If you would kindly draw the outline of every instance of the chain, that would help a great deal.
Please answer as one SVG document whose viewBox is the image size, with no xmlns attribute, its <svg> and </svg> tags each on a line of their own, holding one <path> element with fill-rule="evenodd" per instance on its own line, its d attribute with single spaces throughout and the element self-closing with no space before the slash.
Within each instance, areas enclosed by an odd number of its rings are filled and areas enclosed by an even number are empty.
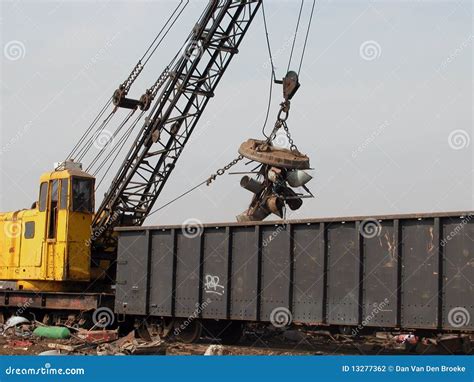
<svg viewBox="0 0 474 382">
<path fill-rule="evenodd" d="M 289 144 L 290 146 L 290 150 L 294 152 L 298 152 L 297 146 L 295 145 L 290 133 L 288 126 L 285 121 L 284 123 L 283 121 L 283 127 L 285 132 L 288 139 Z"/>
<path fill-rule="evenodd" d="M 152 98 L 156 98 L 154 97 L 156 96 L 158 91 L 168 78 L 170 74 L 170 66 L 168 65 L 161 74 L 154 84 L 148 91 L 152 94 Z"/>
<path fill-rule="evenodd" d="M 298 152 L 297 146 L 295 145 L 290 133 L 289 128 L 286 122 L 287 118 L 288 119 L 290 107 L 290 101 L 286 100 L 280 104 L 280 109 L 278 113 L 277 120 L 275 123 L 274 128 L 267 140 L 266 143 L 269 143 L 274 140 L 279 129 L 283 127 L 290 146 L 290 150 L 294 152 Z"/>
<path fill-rule="evenodd" d="M 143 69 L 144 67 L 142 64 L 141 60 L 139 60 L 127 79 L 124 81 L 122 85 L 125 90 L 127 94 L 130 89 L 130 88 Z"/>
<path fill-rule="evenodd" d="M 215 174 L 213 174 L 207 179 L 206 184 L 208 186 L 218 177 L 216 176 L 221 176 L 232 167 L 234 166 L 245 157 L 241 156 L 243 155 L 239 155 L 239 156 L 223 167 L 217 170 Z"/>
</svg>

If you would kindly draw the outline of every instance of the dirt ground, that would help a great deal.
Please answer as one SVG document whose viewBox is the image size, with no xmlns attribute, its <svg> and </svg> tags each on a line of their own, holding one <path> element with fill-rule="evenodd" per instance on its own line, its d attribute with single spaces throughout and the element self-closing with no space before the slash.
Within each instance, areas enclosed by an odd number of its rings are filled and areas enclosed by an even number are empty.
<svg viewBox="0 0 474 382">
<path fill-rule="evenodd" d="M 296 355 L 365 354 L 369 355 L 400 354 L 473 354 L 474 338 L 467 337 L 451 336 L 435 339 L 428 339 L 414 338 L 404 342 L 399 341 L 399 335 L 385 334 L 366 336 L 357 338 L 326 332 L 316 332 L 300 329 L 284 331 L 247 331 L 239 343 L 235 345 L 217 345 L 204 339 L 198 344 L 188 344 L 163 340 L 154 340 L 159 346 L 146 347 L 146 343 L 140 339 L 135 339 L 134 333 L 128 340 L 100 341 L 100 343 L 89 343 L 76 337 L 68 339 L 49 339 L 32 336 L 18 335 L 14 333 L 0 335 L 0 355 L 36 355 L 46 351 L 50 351 L 59 346 L 61 354 L 83 355 L 146 354 L 177 355 L 202 355 L 207 352 L 213 355 Z"/>
</svg>

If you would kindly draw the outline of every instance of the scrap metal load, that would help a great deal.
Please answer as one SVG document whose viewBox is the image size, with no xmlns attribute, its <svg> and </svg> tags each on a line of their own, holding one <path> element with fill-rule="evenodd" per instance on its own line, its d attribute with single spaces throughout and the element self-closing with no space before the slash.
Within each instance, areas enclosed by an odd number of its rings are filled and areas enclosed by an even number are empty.
<svg viewBox="0 0 474 382">
<path fill-rule="evenodd" d="M 259 221 L 265 219 L 269 214 L 273 213 L 283 219 L 283 210 L 286 204 L 292 210 L 298 210 L 302 205 L 302 195 L 296 193 L 291 187 L 303 187 L 312 177 L 302 170 L 309 169 L 309 158 L 305 155 L 295 151 L 275 147 L 264 141 L 249 139 L 240 146 L 239 153 L 249 159 L 262 163 L 258 176 L 264 179 L 260 181 L 245 175 L 241 180 L 240 185 L 255 194 L 248 209 L 236 218 L 239 222 L 248 221 Z"/>
<path fill-rule="evenodd" d="M 286 205 L 292 210 L 297 210 L 303 205 L 302 198 L 313 196 L 305 185 L 313 177 L 303 170 L 311 169 L 308 156 L 299 152 L 291 137 L 286 121 L 289 114 L 290 100 L 299 88 L 298 75 L 291 70 L 281 82 L 283 86 L 284 103 L 282 102 L 274 128 L 267 140 L 250 139 L 240 145 L 239 154 L 246 158 L 261 164 L 256 172 L 251 173 L 257 175 L 257 180 L 246 175 L 241 180 L 240 185 L 254 194 L 249 208 L 236 217 L 239 222 L 263 220 L 272 213 L 283 219 Z M 284 129 L 290 148 L 275 147 L 272 142 L 280 128 Z M 303 187 L 307 194 L 298 193 L 293 188 Z"/>
</svg>

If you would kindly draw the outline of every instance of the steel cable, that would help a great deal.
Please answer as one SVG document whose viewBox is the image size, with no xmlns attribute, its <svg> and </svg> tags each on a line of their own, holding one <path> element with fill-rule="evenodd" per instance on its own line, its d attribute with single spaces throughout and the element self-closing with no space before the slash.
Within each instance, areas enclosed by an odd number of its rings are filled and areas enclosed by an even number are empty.
<svg viewBox="0 0 474 382">
<path fill-rule="evenodd" d="M 310 29 L 312 22 L 313 14 L 315 6 L 316 0 L 313 0 L 313 3 L 309 19 L 308 24 L 308 26 L 305 38 L 302 52 L 299 66 L 298 71 L 298 75 L 299 75 L 302 65 L 305 52 L 309 34 Z"/>
<path fill-rule="evenodd" d="M 110 121 L 114 115 L 115 111 L 113 110 L 96 130 L 89 138 L 87 141 L 86 145 L 82 147 L 80 151 L 77 153 L 78 157 L 77 162 L 81 162 L 84 157 L 93 145 L 95 137 L 103 131 Z"/>
<path fill-rule="evenodd" d="M 302 11 L 304 3 L 304 0 L 301 0 L 301 4 L 297 21 L 295 32 L 294 36 L 291 50 L 288 63 L 287 72 L 289 71 L 291 63 L 296 40 L 300 22 Z"/>
<path fill-rule="evenodd" d="M 126 117 L 120 124 L 114 132 L 110 138 L 106 137 L 107 140 L 103 146 L 101 147 L 99 152 L 95 155 L 90 163 L 86 169 L 86 172 L 92 171 L 93 167 L 98 160 L 100 158 L 107 148 L 110 142 L 114 140 L 116 136 L 120 133 L 121 129 L 125 126 L 132 116 L 135 113 L 136 109 L 134 109 L 130 111 Z M 99 137 L 99 135 L 96 139 L 96 141 Z"/>
<path fill-rule="evenodd" d="M 78 142 L 73 148 L 69 154 L 66 159 L 71 158 L 73 158 L 74 155 L 87 136 L 102 116 L 107 108 L 109 107 L 112 101 L 112 97 L 110 97 L 106 104 L 103 107 L 97 116 L 96 116 L 92 122 L 83 134 Z"/>
</svg>

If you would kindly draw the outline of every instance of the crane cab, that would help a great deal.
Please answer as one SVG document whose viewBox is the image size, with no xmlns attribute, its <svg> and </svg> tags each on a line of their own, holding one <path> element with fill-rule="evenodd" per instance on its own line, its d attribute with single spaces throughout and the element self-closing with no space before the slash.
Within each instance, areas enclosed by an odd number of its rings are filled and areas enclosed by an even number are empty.
<svg viewBox="0 0 474 382">
<path fill-rule="evenodd" d="M 78 163 L 64 162 L 55 171 L 41 175 L 38 199 L 31 208 L 7 213 L 0 213 L 0 280 L 16 280 L 20 289 L 58 290 L 61 284 L 54 282 L 77 281 L 90 281 L 91 251 L 90 247 L 91 227 L 94 210 L 94 177 L 83 171 Z"/>
</svg>

